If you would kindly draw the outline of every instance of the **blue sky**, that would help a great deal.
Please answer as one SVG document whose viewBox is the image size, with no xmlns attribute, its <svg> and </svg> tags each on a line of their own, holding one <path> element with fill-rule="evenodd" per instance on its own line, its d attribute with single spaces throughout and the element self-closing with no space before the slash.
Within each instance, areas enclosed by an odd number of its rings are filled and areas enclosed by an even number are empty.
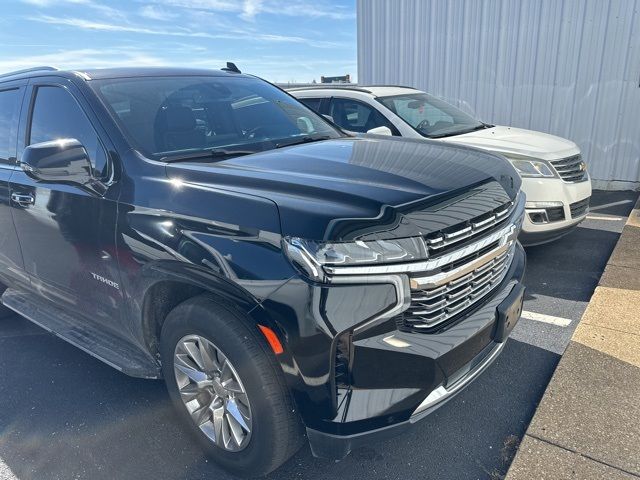
<svg viewBox="0 0 640 480">
<path fill-rule="evenodd" d="M 0 26 L 0 72 L 41 65 L 50 65 L 62 68 L 80 68 L 137 65 L 163 65 L 220 68 L 227 61 L 234 61 L 241 70 L 278 82 L 307 82 L 325 75 L 356 75 L 356 37 L 355 0 L 33 0 L 4 0 Z"/>
</svg>

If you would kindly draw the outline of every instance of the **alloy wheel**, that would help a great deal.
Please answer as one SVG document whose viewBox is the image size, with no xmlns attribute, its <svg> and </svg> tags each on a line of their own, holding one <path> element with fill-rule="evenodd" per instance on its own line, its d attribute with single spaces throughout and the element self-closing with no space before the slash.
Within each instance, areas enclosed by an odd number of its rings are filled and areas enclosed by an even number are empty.
<svg viewBox="0 0 640 480">
<path fill-rule="evenodd" d="M 174 356 L 174 371 L 180 396 L 192 419 L 204 434 L 218 447 L 228 451 L 235 452 L 242 450 L 248 445 L 251 436 L 252 422 L 251 409 L 245 388 L 236 370 L 223 352 L 209 340 L 198 335 L 189 335 L 182 338 L 176 345 Z"/>
</svg>

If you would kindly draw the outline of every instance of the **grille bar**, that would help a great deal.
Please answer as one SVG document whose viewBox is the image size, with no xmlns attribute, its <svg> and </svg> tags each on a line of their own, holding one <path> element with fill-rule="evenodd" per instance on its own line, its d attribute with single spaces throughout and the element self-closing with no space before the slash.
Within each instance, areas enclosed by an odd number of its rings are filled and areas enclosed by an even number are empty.
<svg viewBox="0 0 640 480">
<path fill-rule="evenodd" d="M 500 224 L 509 217 L 509 214 L 514 206 L 514 202 L 510 201 L 489 213 L 472 219 L 466 224 L 458 225 L 455 229 L 451 229 L 429 236 L 425 239 L 428 248 L 431 254 L 441 253 L 444 248 L 453 244 L 469 238 Z"/>
<path fill-rule="evenodd" d="M 576 218 L 587 214 L 589 210 L 590 197 L 586 198 L 586 199 L 570 204 L 571 217 Z"/>
<path fill-rule="evenodd" d="M 580 154 L 579 154 L 559 160 L 552 160 L 551 163 L 564 182 L 577 182 L 583 180 L 586 173 L 586 169 L 584 163 Z"/>
<path fill-rule="evenodd" d="M 460 268 L 434 276 L 421 278 L 412 278 L 411 304 L 403 315 L 403 321 L 406 326 L 420 330 L 429 329 L 453 317 L 471 306 L 486 295 L 502 281 L 512 260 L 515 247 L 513 241 L 506 245 L 496 248 L 475 261 Z"/>
</svg>

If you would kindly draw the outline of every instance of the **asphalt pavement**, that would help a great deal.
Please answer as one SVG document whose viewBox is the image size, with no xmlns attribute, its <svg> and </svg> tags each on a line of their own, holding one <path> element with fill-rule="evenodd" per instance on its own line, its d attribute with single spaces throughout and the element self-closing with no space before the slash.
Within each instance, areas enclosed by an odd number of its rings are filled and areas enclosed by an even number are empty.
<svg viewBox="0 0 640 480">
<path fill-rule="evenodd" d="M 277 479 L 478 479 L 502 479 L 550 378 L 583 313 L 638 194 L 627 192 L 594 192 L 590 217 L 575 231 L 554 244 L 528 248 L 526 311 L 498 360 L 470 387 L 404 435 L 354 451 L 340 463 L 312 458 L 307 446 L 268 478 Z M 175 416 L 162 382 L 130 378 L 13 314 L 0 318 L 0 479 L 171 479 L 231 478 L 205 458 Z"/>
</svg>

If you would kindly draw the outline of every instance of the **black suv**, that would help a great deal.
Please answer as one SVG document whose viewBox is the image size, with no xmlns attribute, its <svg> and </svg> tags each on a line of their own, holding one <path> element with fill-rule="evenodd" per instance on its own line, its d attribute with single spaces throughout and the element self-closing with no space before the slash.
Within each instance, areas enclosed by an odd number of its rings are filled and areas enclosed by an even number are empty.
<svg viewBox="0 0 640 480">
<path fill-rule="evenodd" d="M 469 148 L 391 138 L 349 136 L 278 88 L 258 78 L 240 73 L 232 65 L 220 71 L 181 69 L 112 69 L 77 72 L 44 67 L 0 76 L 0 278 L 3 304 L 126 374 L 146 378 L 164 378 L 177 411 L 208 452 L 225 468 L 239 474 L 264 474 L 278 467 L 297 450 L 306 436 L 315 455 L 339 459 L 373 435 L 391 435 L 428 415 L 477 377 L 498 355 L 521 312 L 525 255 L 517 241 L 525 201 L 517 173 L 503 158 Z"/>
</svg>

